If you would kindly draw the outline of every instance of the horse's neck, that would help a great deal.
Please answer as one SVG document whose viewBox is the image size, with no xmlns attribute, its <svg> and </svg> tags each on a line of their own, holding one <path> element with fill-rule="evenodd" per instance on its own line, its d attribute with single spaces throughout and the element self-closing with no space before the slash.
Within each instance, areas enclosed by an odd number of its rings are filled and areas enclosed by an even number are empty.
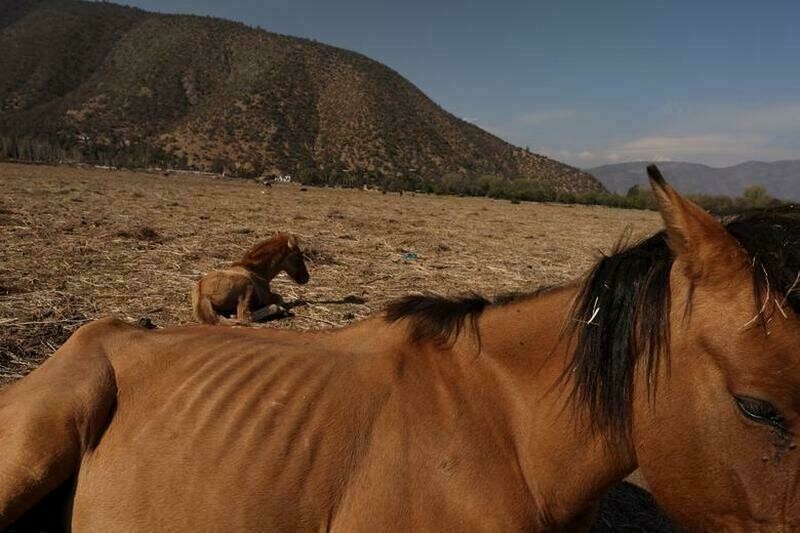
<svg viewBox="0 0 800 533">
<path fill-rule="evenodd" d="M 257 264 L 256 265 L 248 266 L 248 269 L 262 279 L 262 281 L 268 283 L 280 273 L 282 266 L 284 257 L 282 253 L 266 258 Z"/>
<path fill-rule="evenodd" d="M 562 379 L 570 353 L 562 331 L 578 287 L 566 286 L 507 305 L 489 308 L 480 319 L 480 358 L 471 358 L 489 366 L 487 370 L 504 393 L 506 408 L 510 410 L 509 420 L 523 474 L 543 512 L 553 520 L 559 521 L 568 517 L 569 513 L 591 504 L 609 487 L 622 479 L 636 467 L 634 458 L 623 452 L 609 453 L 601 437 L 591 434 L 582 420 L 585 414 L 579 406 L 576 411 L 569 399 L 572 383 L 570 378 Z M 477 342 L 464 340 L 460 345 Z"/>
</svg>

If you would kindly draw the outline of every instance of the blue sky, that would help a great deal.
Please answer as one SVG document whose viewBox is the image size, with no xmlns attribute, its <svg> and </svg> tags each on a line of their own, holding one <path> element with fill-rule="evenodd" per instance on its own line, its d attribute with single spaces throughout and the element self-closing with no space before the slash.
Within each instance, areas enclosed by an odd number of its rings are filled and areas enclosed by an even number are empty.
<svg viewBox="0 0 800 533">
<path fill-rule="evenodd" d="M 750 160 L 800 159 L 800 2 L 676 1 L 508 1 L 228 0 L 121 0 L 152 11 L 204 14 L 237 20 L 272 31 L 311 38 L 365 54 L 394 68 L 446 109 L 514 143 L 582 167 L 627 160 L 690 160 L 719 166 Z"/>
</svg>

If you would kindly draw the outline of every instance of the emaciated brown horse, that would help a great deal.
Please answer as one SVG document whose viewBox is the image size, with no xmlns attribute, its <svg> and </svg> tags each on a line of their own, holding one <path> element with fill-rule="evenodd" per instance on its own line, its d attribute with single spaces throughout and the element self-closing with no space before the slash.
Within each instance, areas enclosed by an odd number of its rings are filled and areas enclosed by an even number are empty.
<svg viewBox="0 0 800 533">
<path fill-rule="evenodd" d="M 304 332 L 192 326 L 150 332 L 109 318 L 84 327 L 36 371 L 0 392 L 0 523 L 7 524 L 66 479 L 74 484 L 69 521 L 73 531 L 435 531 L 536 531 L 581 528 L 604 491 L 639 467 L 659 503 L 678 521 L 692 529 L 715 531 L 791 531 L 800 529 L 800 456 L 794 444 L 800 406 L 800 277 L 800 213 L 789 208 L 741 216 L 725 226 L 674 192 L 653 168 L 649 171 L 667 231 L 600 260 L 585 280 L 497 304 L 475 297 L 456 300 L 413 296 L 392 305 L 385 314 L 336 331 Z"/>
<path fill-rule="evenodd" d="M 274 237 L 256 244 L 246 253 L 242 259 L 232 264 L 228 269 L 209 272 L 193 286 L 191 294 L 193 317 L 201 323 L 216 324 L 220 322 L 220 314 L 235 314 L 238 322 L 246 323 L 251 321 L 253 311 L 277 305 L 282 301 L 279 296 L 270 291 L 270 281 L 283 270 L 298 284 L 307 284 L 309 277 L 302 251 L 294 235 L 279 234 Z"/>
</svg>

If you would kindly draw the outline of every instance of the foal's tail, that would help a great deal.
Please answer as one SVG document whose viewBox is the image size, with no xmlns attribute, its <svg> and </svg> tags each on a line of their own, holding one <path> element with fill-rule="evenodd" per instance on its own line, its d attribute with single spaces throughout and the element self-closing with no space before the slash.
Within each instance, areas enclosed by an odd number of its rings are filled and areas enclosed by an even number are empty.
<svg viewBox="0 0 800 533">
<path fill-rule="evenodd" d="M 3 530 L 26 511 L 76 473 L 85 454 L 94 449 L 113 415 L 117 393 L 115 373 L 103 347 L 103 339 L 122 327 L 130 328 L 112 320 L 99 320 L 80 329 L 52 356 L 42 365 L 28 376 L 0 390 L 0 530 Z"/>
<path fill-rule="evenodd" d="M 208 324 L 217 324 L 219 321 L 219 317 L 213 308 L 210 299 L 206 296 L 202 294 L 201 287 L 201 282 L 194 283 L 191 293 L 191 298 L 193 314 L 193 318 L 198 322 Z"/>
</svg>

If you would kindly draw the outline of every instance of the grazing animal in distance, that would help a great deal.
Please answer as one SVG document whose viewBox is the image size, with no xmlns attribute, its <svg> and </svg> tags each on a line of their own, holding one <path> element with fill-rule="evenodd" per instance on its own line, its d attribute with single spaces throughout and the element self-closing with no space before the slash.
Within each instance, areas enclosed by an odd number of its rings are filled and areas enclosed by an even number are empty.
<svg viewBox="0 0 800 533">
<path fill-rule="evenodd" d="M 281 272 L 285 272 L 297 283 L 304 284 L 310 280 L 302 251 L 295 235 L 279 234 L 274 237 L 256 244 L 239 260 L 226 269 L 213 271 L 205 275 L 192 288 L 191 296 L 193 316 L 197 321 L 208 324 L 218 324 L 221 319 L 220 315 L 235 315 L 237 321 L 243 323 L 250 322 L 254 311 L 270 306 L 276 306 L 269 314 L 275 314 L 279 309 L 281 298 L 270 290 L 270 281 Z"/>
<path fill-rule="evenodd" d="M 587 526 L 601 494 L 639 467 L 657 502 L 681 525 L 692 531 L 800 531 L 800 453 L 795 444 L 800 427 L 800 210 L 788 206 L 739 216 L 724 225 L 671 188 L 653 166 L 649 175 L 666 230 L 600 259 L 584 279 L 496 304 L 476 296 L 460 299 L 412 295 L 390 306 L 385 313 L 343 328 L 316 332 L 193 325 L 149 331 L 108 318 L 83 326 L 40 367 L 0 392 L 0 529 L 47 494 L 68 482 L 70 531 L 335 531 L 577 531 Z"/>
</svg>

